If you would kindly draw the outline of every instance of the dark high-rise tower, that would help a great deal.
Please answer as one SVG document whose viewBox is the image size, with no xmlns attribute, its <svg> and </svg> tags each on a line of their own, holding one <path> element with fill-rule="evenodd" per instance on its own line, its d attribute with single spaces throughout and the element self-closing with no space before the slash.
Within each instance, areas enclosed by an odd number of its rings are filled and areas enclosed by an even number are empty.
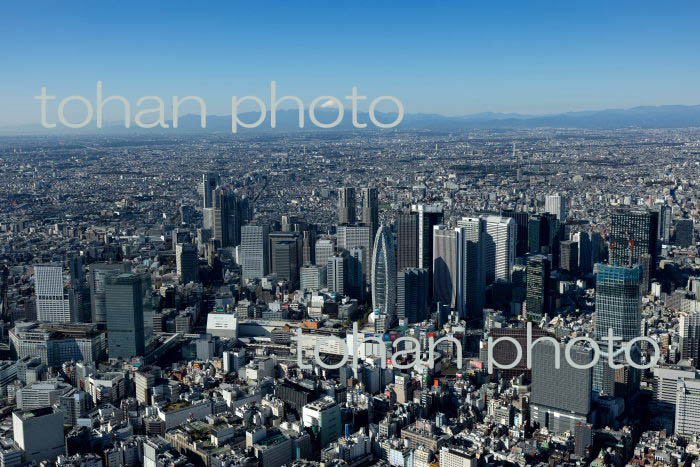
<svg viewBox="0 0 700 467">
<path fill-rule="evenodd" d="M 434 301 L 447 305 L 452 309 L 457 309 L 457 298 L 459 275 L 459 269 L 460 261 L 458 260 L 459 248 L 459 244 L 458 240 L 460 231 L 457 229 L 450 229 L 443 225 L 434 226 L 433 235 L 433 297 Z"/>
<path fill-rule="evenodd" d="M 657 236 L 658 240 L 664 244 L 668 244 L 670 240 L 671 235 L 670 235 L 672 220 L 672 212 L 671 207 L 665 204 L 654 205 L 654 210 L 658 212 L 658 223 Z"/>
<path fill-rule="evenodd" d="M 201 193 L 202 197 L 202 208 L 213 208 L 213 192 L 221 183 L 219 175 L 214 173 L 204 173 L 202 176 L 202 180 L 200 186 Z"/>
<path fill-rule="evenodd" d="M 224 188 L 216 188 L 213 192 L 212 223 L 212 229 L 213 239 L 219 242 L 221 247 L 232 247 L 240 244 L 240 235 L 242 222 L 238 196 L 232 191 Z"/>
<path fill-rule="evenodd" d="M 398 272 L 397 283 L 397 316 L 399 320 L 404 320 L 406 324 L 419 322 L 425 319 L 428 313 L 428 270 L 421 268 L 406 268 Z"/>
<path fill-rule="evenodd" d="M 642 256 L 646 254 L 651 255 L 651 270 L 655 267 L 657 252 L 658 218 L 658 212 L 648 211 L 620 210 L 612 213 L 609 239 L 610 265 L 630 267 L 641 263 Z"/>
<path fill-rule="evenodd" d="M 570 240 L 567 240 L 560 242 L 560 262 L 559 267 L 561 270 L 570 274 L 576 274 L 578 271 L 578 260 L 579 250 L 577 242 Z"/>
<path fill-rule="evenodd" d="M 106 301 L 106 325 L 108 336 L 108 351 L 110 359 L 120 357 L 126 359 L 137 356 L 143 356 L 145 352 L 145 340 L 142 277 L 138 275 L 129 273 L 123 273 L 107 276 L 105 289 Z"/>
<path fill-rule="evenodd" d="M 527 318 L 538 323 L 543 316 L 549 312 L 550 304 L 550 300 L 549 281 L 551 266 L 547 257 L 543 255 L 536 255 L 528 257 L 527 268 L 527 293 L 526 297 L 527 311 Z"/>
<path fill-rule="evenodd" d="M 412 212 L 417 214 L 418 218 L 418 263 L 417 267 L 427 269 L 429 273 L 429 288 L 430 300 L 432 303 L 433 257 L 433 232 L 434 226 L 442 224 L 444 219 L 443 208 L 438 205 L 427 205 L 419 204 L 412 206 Z"/>
<path fill-rule="evenodd" d="M 275 273 L 280 280 L 287 280 L 290 284 L 292 291 L 299 287 L 299 275 L 303 253 L 301 238 L 298 232 L 275 232 L 269 234 L 270 246 L 270 258 L 271 272 Z"/>
<path fill-rule="evenodd" d="M 374 239 L 379 223 L 378 192 L 376 187 L 366 187 L 362 189 L 362 223 L 371 227 L 372 240 Z"/>
<path fill-rule="evenodd" d="M 356 220 L 356 205 L 355 188 L 351 187 L 342 187 L 339 193 L 338 210 L 338 224 L 343 225 L 348 225 L 355 224 Z"/>
<path fill-rule="evenodd" d="M 525 255 L 528 251 L 528 242 L 529 244 L 528 232 L 529 216 L 527 212 L 511 210 L 503 210 L 501 214 L 504 217 L 508 217 L 513 218 L 516 222 L 517 227 L 516 244 L 516 256 L 519 257 Z"/>
<path fill-rule="evenodd" d="M 612 328 L 615 336 L 622 337 L 624 343 L 640 335 L 641 317 L 641 297 L 640 284 L 643 278 L 643 269 L 641 265 L 630 268 L 598 264 L 598 272 L 596 280 L 596 292 L 595 309 L 596 313 L 595 328 L 595 338 L 600 339 L 608 334 L 608 329 Z"/>
<path fill-rule="evenodd" d="M 418 262 L 418 216 L 414 213 L 409 214 L 399 214 L 396 219 L 397 243 L 397 269 L 412 268 L 419 267 Z"/>
<path fill-rule="evenodd" d="M 674 224 L 675 228 L 674 239 L 674 244 L 680 247 L 684 248 L 692 246 L 694 243 L 694 225 L 692 219 L 677 219 Z"/>
<path fill-rule="evenodd" d="M 486 222 L 483 218 L 465 217 L 458 221 L 456 230 L 457 234 L 458 251 L 457 256 L 458 260 L 457 309 L 459 316 L 467 320 L 468 324 L 472 326 L 477 326 L 481 324 L 485 297 L 486 277 L 486 254 L 485 250 L 486 238 Z"/>
</svg>

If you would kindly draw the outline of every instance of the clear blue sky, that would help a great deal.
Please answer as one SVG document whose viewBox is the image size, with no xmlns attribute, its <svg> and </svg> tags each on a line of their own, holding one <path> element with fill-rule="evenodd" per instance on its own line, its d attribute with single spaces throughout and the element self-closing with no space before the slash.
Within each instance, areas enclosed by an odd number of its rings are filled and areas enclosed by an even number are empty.
<svg viewBox="0 0 700 467">
<path fill-rule="evenodd" d="M 536 113 L 667 104 L 700 104 L 700 1 L 532 1 L 480 2 L 301 2 L 158 2 L 5 2 L 0 18 L 0 126 L 39 121 L 39 103 L 33 99 L 43 85 L 60 98 L 77 93 L 94 100 L 96 80 L 103 80 L 106 95 L 114 93 L 127 96 L 133 103 L 142 95 L 200 95 L 207 101 L 209 114 L 230 114 L 230 96 L 252 94 L 268 100 L 270 80 L 276 80 L 281 94 L 296 94 L 308 103 L 318 95 L 346 96 L 354 85 L 370 97 L 387 94 L 401 98 L 407 113 L 426 112 L 457 115 L 486 111 Z"/>
</svg>

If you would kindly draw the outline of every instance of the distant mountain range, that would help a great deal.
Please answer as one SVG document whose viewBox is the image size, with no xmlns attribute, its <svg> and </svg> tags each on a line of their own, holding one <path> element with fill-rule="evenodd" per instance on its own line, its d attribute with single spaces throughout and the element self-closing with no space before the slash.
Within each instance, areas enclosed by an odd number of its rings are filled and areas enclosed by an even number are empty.
<svg viewBox="0 0 700 467">
<path fill-rule="evenodd" d="M 683 105 L 666 105 L 662 106 L 643 106 L 626 109 L 609 109 L 597 111 L 585 111 L 546 115 L 530 115 L 514 113 L 498 113 L 488 112 L 459 116 L 446 116 L 435 114 L 406 114 L 398 129 L 462 130 L 473 128 L 487 129 L 530 128 L 546 127 L 553 128 L 613 129 L 630 127 L 651 128 L 677 128 L 700 127 L 700 105 L 687 106 Z M 156 127 L 155 131 L 182 132 L 231 132 L 231 116 L 207 115 L 207 129 L 200 128 L 200 116 L 191 114 L 183 116 L 179 119 L 179 128 L 164 130 Z M 0 134 L 49 134 L 74 132 L 89 133 L 97 131 L 92 122 L 89 126 L 80 130 L 74 130 L 65 128 L 45 129 L 39 125 L 29 125 L 0 128 Z M 305 115 L 305 129 L 298 130 L 298 110 L 277 110 L 277 130 L 292 131 L 321 130 L 310 122 L 307 111 Z M 151 132 L 134 126 L 126 130 L 121 122 L 105 123 L 102 133 Z M 333 109 L 317 109 L 315 115 L 320 122 L 329 123 L 336 119 L 337 111 Z M 343 120 L 334 130 L 352 130 L 351 113 L 347 108 Z M 269 113 L 264 122 L 256 129 L 238 128 L 239 132 L 243 133 L 255 131 L 271 131 Z M 397 114 L 376 112 L 376 117 L 379 121 L 388 123 L 395 120 Z M 259 112 L 244 112 L 239 117 L 242 121 L 253 122 L 259 118 Z M 376 128 L 370 123 L 367 112 L 358 112 L 358 121 L 368 123 L 367 128 Z"/>
</svg>

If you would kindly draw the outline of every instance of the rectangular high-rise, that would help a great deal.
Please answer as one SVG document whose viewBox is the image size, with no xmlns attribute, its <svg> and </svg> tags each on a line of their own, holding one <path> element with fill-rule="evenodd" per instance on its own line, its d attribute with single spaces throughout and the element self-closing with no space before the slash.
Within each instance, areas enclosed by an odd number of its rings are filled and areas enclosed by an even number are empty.
<svg viewBox="0 0 700 467">
<path fill-rule="evenodd" d="M 486 216 L 482 218 L 484 222 L 484 261 L 486 281 L 487 286 L 497 280 L 510 281 L 512 268 L 515 260 L 515 250 L 517 230 L 515 221 L 511 218 L 499 216 Z"/>
<path fill-rule="evenodd" d="M 430 205 L 418 204 L 412 206 L 412 212 L 417 213 L 418 217 L 418 267 L 428 269 L 432 274 L 432 268 L 433 248 L 432 239 L 433 229 L 435 225 L 443 224 L 444 215 L 442 206 L 436 205 Z"/>
<path fill-rule="evenodd" d="M 58 265 L 34 265 L 35 294 L 37 317 L 38 321 L 61 322 L 71 322 L 75 321 L 71 307 L 69 295 L 64 283 L 62 266 Z"/>
<path fill-rule="evenodd" d="M 203 173 L 200 185 L 200 190 L 202 197 L 202 208 L 213 208 L 213 192 L 221 183 L 219 175 L 214 173 Z"/>
<path fill-rule="evenodd" d="M 140 275 L 129 273 L 120 273 L 122 274 L 108 276 L 106 280 L 106 288 L 107 330 L 108 354 L 110 358 L 122 358 L 127 359 L 137 356 L 143 356 L 145 352 L 145 337 L 142 280 Z"/>
<path fill-rule="evenodd" d="M 559 269 L 570 274 L 578 274 L 578 243 L 571 240 L 566 240 L 561 242 L 560 243 L 560 258 Z"/>
<path fill-rule="evenodd" d="M 106 277 L 111 274 L 117 274 L 130 271 L 128 263 L 94 263 L 89 265 L 89 272 L 88 279 L 90 291 L 91 308 L 92 322 L 102 326 L 106 323 L 106 298 L 105 293 Z"/>
<path fill-rule="evenodd" d="M 694 224 L 692 219 L 677 219 L 674 224 L 674 244 L 682 248 L 686 248 L 694 245 Z"/>
<path fill-rule="evenodd" d="M 373 239 L 376 234 L 376 231 L 379 225 L 378 195 L 378 191 L 376 187 L 364 187 L 362 190 L 362 223 L 371 227 L 371 238 Z"/>
<path fill-rule="evenodd" d="M 526 274 L 527 274 L 526 309 L 528 319 L 537 322 L 541 320 L 544 315 L 550 313 L 550 297 L 549 284 L 551 268 L 549 259 L 544 255 L 533 255 L 528 258 Z"/>
<path fill-rule="evenodd" d="M 28 411 L 17 411 L 12 414 L 14 440 L 24 453 L 24 461 L 28 463 L 39 462 L 44 460 L 53 461 L 60 455 L 65 454 L 64 419 L 64 414 L 59 411 L 55 412 L 50 408 L 42 408 Z"/>
<path fill-rule="evenodd" d="M 176 268 L 178 277 L 181 283 L 186 284 L 192 282 L 197 282 L 199 278 L 199 266 L 197 250 L 194 244 L 190 243 L 182 243 L 176 245 L 175 249 L 176 253 Z"/>
<path fill-rule="evenodd" d="M 293 290 L 299 287 L 299 272 L 303 255 L 303 250 L 300 235 L 296 232 L 274 232 L 269 235 L 270 243 L 270 258 L 271 272 L 276 273 L 278 280 L 287 280 Z"/>
<path fill-rule="evenodd" d="M 241 237 L 240 254 L 243 279 L 251 280 L 265 277 L 269 272 L 269 231 L 267 225 L 246 225 L 241 228 Z"/>
<path fill-rule="evenodd" d="M 514 218 L 517 227 L 516 244 L 516 257 L 520 257 L 524 255 L 528 252 L 528 244 L 529 240 L 528 233 L 529 215 L 526 211 L 507 210 L 503 210 L 501 214 L 504 217 Z"/>
<path fill-rule="evenodd" d="M 242 227 L 241 211 L 238 197 L 233 191 L 220 187 L 213 190 L 212 225 L 212 237 L 218 242 L 221 247 L 234 247 L 239 245 L 241 240 L 241 225 Z"/>
<path fill-rule="evenodd" d="M 677 383 L 675 421 L 675 434 L 688 437 L 700 434 L 700 380 L 696 379 L 686 379 L 680 378 Z"/>
<path fill-rule="evenodd" d="M 372 250 L 370 246 L 374 243 L 371 234 L 371 227 L 367 225 L 346 226 L 340 225 L 337 228 L 337 247 L 349 251 L 354 248 L 361 247 L 363 250 L 363 256 L 361 261 L 364 280 L 368 282 L 370 275 L 370 267 Z"/>
<path fill-rule="evenodd" d="M 482 319 L 483 309 L 485 297 L 486 277 L 487 272 L 485 250 L 486 235 L 485 230 L 486 224 L 484 219 L 473 217 L 465 217 L 458 221 L 456 230 L 458 251 L 457 252 L 458 269 L 457 294 L 457 311 L 459 316 L 471 323 L 478 324 Z"/>
<path fill-rule="evenodd" d="M 552 195 L 548 195 L 545 200 L 545 212 L 555 215 L 557 219 L 561 222 L 565 222 L 568 214 L 568 202 L 567 197 L 559 194 Z"/>
<path fill-rule="evenodd" d="M 327 286 L 330 291 L 340 294 L 347 294 L 348 290 L 348 254 L 346 251 L 342 251 L 328 259 L 326 268 L 327 274 Z"/>
<path fill-rule="evenodd" d="M 642 263 L 642 257 L 647 254 L 651 256 L 651 270 L 655 267 L 657 255 L 658 213 L 652 211 L 623 209 L 612 213 L 609 237 L 609 254 L 610 264 L 617 266 L 631 267 Z"/>
<path fill-rule="evenodd" d="M 596 317 L 595 322 L 595 338 L 599 340 L 604 336 L 608 335 L 608 329 L 612 329 L 615 336 L 622 337 L 624 343 L 640 335 L 641 327 L 641 297 L 640 284 L 643 278 L 643 271 L 641 266 L 630 268 L 598 264 L 597 268 L 595 308 Z"/>
<path fill-rule="evenodd" d="M 339 192 L 338 205 L 338 225 L 354 225 L 357 219 L 356 214 L 356 201 L 355 188 L 351 187 L 342 187 Z"/>
<path fill-rule="evenodd" d="M 410 214 L 399 214 L 396 218 L 397 256 L 397 270 L 414 267 L 419 267 L 418 256 L 419 245 L 418 242 L 418 216 L 415 212 Z"/>
<path fill-rule="evenodd" d="M 315 264 L 319 266 L 326 267 L 328 259 L 335 253 L 335 243 L 334 239 L 330 238 L 319 238 L 315 243 Z"/>
<path fill-rule="evenodd" d="M 458 253 L 459 249 L 458 240 L 458 230 L 448 228 L 444 225 L 436 225 L 433 231 L 433 301 L 447 305 L 454 310 L 457 308 L 457 294 L 459 277 L 458 262 Z"/>
<path fill-rule="evenodd" d="M 585 369 L 575 368 L 566 357 L 565 345 L 548 341 L 536 342 L 532 348 L 532 359 L 531 420 L 541 427 L 545 427 L 556 433 L 568 432 L 573 433 L 577 424 L 586 423 L 591 410 L 592 388 L 592 373 L 591 368 Z M 578 346 L 574 346 L 570 353 L 571 362 L 580 365 L 585 365 L 591 362 L 592 356 L 591 350 Z M 559 369 L 555 367 L 557 346 L 560 348 Z"/>
<path fill-rule="evenodd" d="M 656 204 L 653 209 L 658 212 L 658 223 L 657 236 L 658 240 L 664 244 L 669 244 L 671 239 L 672 211 L 671 207 L 665 204 Z"/>
<path fill-rule="evenodd" d="M 423 321 L 427 317 L 429 309 L 428 304 L 428 270 L 423 268 L 406 268 L 399 271 L 397 276 L 397 318 L 407 324 L 409 324 Z"/>
</svg>

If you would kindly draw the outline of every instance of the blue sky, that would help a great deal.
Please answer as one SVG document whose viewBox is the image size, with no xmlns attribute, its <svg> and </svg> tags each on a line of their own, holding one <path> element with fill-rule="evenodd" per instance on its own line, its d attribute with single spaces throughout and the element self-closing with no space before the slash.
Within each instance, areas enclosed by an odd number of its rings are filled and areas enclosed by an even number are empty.
<svg viewBox="0 0 700 467">
<path fill-rule="evenodd" d="M 700 104 L 700 1 L 562 1 L 540 2 L 522 0 L 503 2 L 221 2 L 5 2 L 0 15 L 0 126 L 39 122 L 39 102 L 33 99 L 44 85 L 57 98 L 78 94 L 94 100 L 96 80 L 103 80 L 105 95 L 122 94 L 134 103 L 142 95 L 199 95 L 207 101 L 209 114 L 230 114 L 230 96 L 256 95 L 268 100 L 270 80 L 277 81 L 280 95 L 295 94 L 308 103 L 318 95 L 346 96 L 354 85 L 369 98 L 387 94 L 400 98 L 407 113 L 425 112 L 459 115 L 485 111 L 546 113 L 642 105 Z"/>
</svg>

